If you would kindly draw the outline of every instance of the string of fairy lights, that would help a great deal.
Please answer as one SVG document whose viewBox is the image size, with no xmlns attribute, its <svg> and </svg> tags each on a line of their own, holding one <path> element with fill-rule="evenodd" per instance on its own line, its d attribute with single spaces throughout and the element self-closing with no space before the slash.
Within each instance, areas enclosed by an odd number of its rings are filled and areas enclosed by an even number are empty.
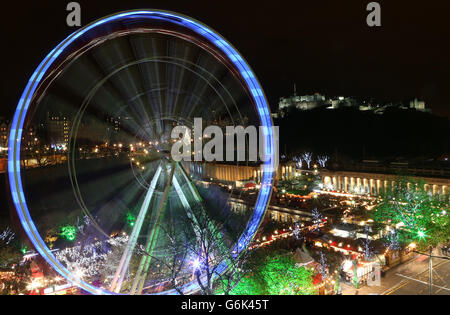
<svg viewBox="0 0 450 315">
<path fill-rule="evenodd" d="M 89 277 L 95 277 L 100 275 L 105 266 L 108 262 L 109 255 L 113 252 L 114 247 L 122 247 L 127 244 L 129 237 L 127 235 L 108 239 L 105 241 L 98 241 L 94 243 L 83 246 L 81 244 L 63 249 L 56 252 L 55 255 L 58 260 L 66 266 L 66 268 L 80 278 Z"/>
</svg>

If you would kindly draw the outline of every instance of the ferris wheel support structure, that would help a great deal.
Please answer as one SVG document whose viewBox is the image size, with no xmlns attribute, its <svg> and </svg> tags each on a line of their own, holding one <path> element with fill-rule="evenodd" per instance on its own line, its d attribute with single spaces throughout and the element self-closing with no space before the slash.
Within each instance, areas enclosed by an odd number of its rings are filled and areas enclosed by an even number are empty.
<svg viewBox="0 0 450 315">
<path fill-rule="evenodd" d="M 178 164 L 178 167 L 185 180 L 188 184 L 189 188 L 197 202 L 203 202 L 203 201 L 198 191 L 193 183 L 191 178 L 187 175 L 184 169 L 181 165 L 182 164 Z"/>
<path fill-rule="evenodd" d="M 162 171 L 162 167 L 160 163 L 157 169 L 146 195 L 135 224 L 128 243 L 123 254 L 119 265 L 117 269 L 113 280 L 110 289 L 111 291 L 115 291 L 118 287 L 120 292 L 120 287 L 119 283 L 122 283 L 129 266 L 132 254 L 134 250 L 147 213 L 158 181 L 160 177 Z"/>
<path fill-rule="evenodd" d="M 147 273 L 149 268 L 153 252 L 159 233 L 160 225 L 160 221 L 164 214 L 167 206 L 169 194 L 171 188 L 173 184 L 173 181 L 176 168 L 176 162 L 172 162 L 170 167 L 168 164 L 167 169 L 169 173 L 170 171 L 169 179 L 166 185 L 163 196 L 161 200 L 157 211 L 155 216 L 155 220 L 151 226 L 148 234 L 147 241 L 145 248 L 145 253 L 141 259 L 131 290 L 131 294 L 134 295 L 136 292 L 136 288 L 142 288 L 147 277 Z"/>
</svg>

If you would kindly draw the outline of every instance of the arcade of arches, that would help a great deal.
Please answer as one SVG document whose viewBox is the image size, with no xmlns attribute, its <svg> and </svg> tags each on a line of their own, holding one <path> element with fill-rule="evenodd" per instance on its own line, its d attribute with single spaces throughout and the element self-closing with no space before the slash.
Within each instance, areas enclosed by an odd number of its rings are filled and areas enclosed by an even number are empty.
<svg viewBox="0 0 450 315">
<path fill-rule="evenodd" d="M 392 174 L 370 173 L 360 172 L 320 170 L 314 169 L 310 171 L 300 170 L 296 169 L 293 165 L 280 165 L 276 176 L 276 180 L 283 180 L 292 179 L 304 172 L 318 172 L 322 178 L 322 181 L 325 189 L 334 190 L 346 193 L 350 193 L 369 194 L 375 196 L 395 185 L 397 176 Z M 257 166 L 218 164 L 191 163 L 185 167 L 193 177 L 210 179 L 230 183 L 234 183 L 240 181 L 253 181 L 257 183 L 261 183 L 262 168 Z M 426 177 L 419 177 L 426 182 L 425 189 L 436 195 L 449 195 L 450 178 Z"/>
</svg>

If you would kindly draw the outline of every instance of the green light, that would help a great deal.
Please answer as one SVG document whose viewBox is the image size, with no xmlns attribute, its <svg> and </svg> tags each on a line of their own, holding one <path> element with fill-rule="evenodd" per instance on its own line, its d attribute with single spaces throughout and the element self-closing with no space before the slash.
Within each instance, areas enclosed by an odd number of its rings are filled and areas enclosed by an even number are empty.
<svg viewBox="0 0 450 315">
<path fill-rule="evenodd" d="M 303 267 L 298 267 L 295 259 L 291 253 L 286 251 L 279 251 L 267 255 L 263 253 L 261 256 L 257 257 L 254 256 L 250 258 L 250 269 L 234 287 L 229 294 L 233 295 L 311 295 L 315 294 L 315 289 L 313 283 L 313 272 Z M 219 290 L 218 294 L 224 293 Z"/>
<path fill-rule="evenodd" d="M 419 239 L 424 239 L 426 238 L 426 234 L 423 230 L 419 230 L 417 233 Z"/>
<path fill-rule="evenodd" d="M 136 221 L 136 217 L 130 212 L 128 212 L 126 216 L 126 220 L 128 225 L 132 227 L 135 225 Z"/>
<path fill-rule="evenodd" d="M 60 235 L 65 239 L 72 242 L 73 241 L 76 239 L 77 234 L 77 230 L 75 226 L 67 225 L 63 227 L 62 226 Z"/>
<path fill-rule="evenodd" d="M 405 246 L 412 243 L 417 243 L 419 250 L 423 250 L 429 247 L 435 247 L 447 243 L 450 238 L 450 218 L 446 214 L 448 206 L 448 201 L 440 195 L 430 195 L 427 189 L 425 181 L 407 177 L 400 177 L 395 180 L 396 184 L 385 191 L 382 195 L 382 201 L 374 208 L 373 215 L 374 221 L 378 223 L 386 223 L 396 226 L 399 234 L 398 240 L 401 246 Z"/>
</svg>

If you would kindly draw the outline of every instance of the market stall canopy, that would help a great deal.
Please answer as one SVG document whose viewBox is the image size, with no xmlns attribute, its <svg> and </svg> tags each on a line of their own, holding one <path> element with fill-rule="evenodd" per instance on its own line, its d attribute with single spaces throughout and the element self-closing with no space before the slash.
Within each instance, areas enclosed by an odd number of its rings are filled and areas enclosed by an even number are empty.
<svg viewBox="0 0 450 315">
<path fill-rule="evenodd" d="M 294 257 L 298 265 L 299 263 L 301 266 L 305 266 L 309 264 L 314 263 L 314 259 L 309 255 L 299 248 L 297 248 L 296 253 L 295 251 Z"/>
</svg>

